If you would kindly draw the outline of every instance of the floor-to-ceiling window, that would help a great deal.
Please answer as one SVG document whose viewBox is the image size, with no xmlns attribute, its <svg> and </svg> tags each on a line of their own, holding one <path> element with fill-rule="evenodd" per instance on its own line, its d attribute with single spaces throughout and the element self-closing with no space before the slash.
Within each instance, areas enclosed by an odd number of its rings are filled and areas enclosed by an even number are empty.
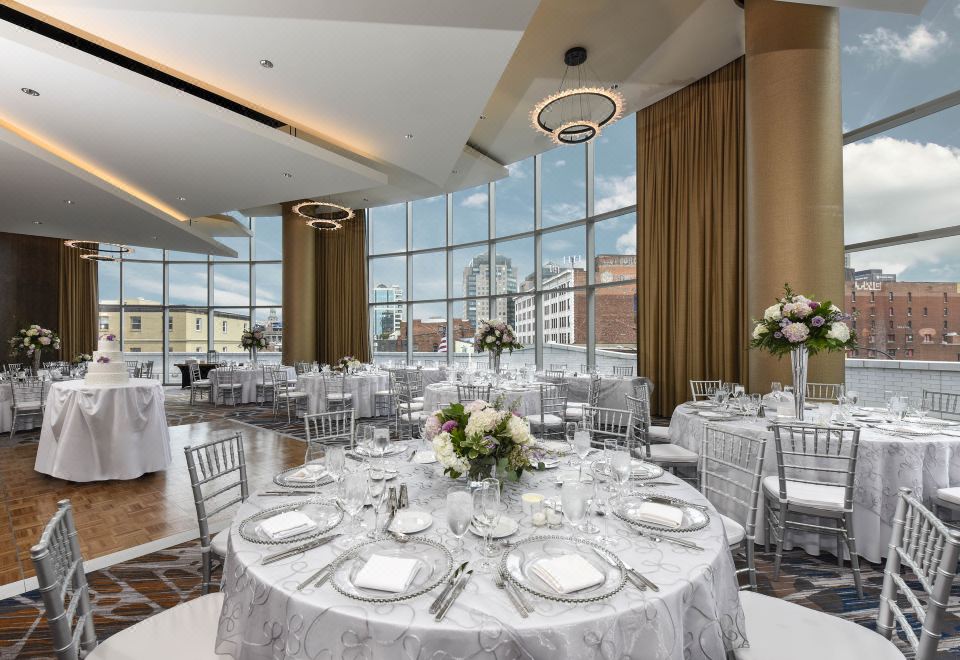
<svg viewBox="0 0 960 660">
<path fill-rule="evenodd" d="M 929 0 L 920 16 L 861 10 L 841 10 L 841 27 L 844 146 L 844 202 L 846 257 L 845 306 L 854 313 L 861 346 L 856 357 L 886 359 L 960 361 L 960 66 L 960 13 L 956 0 Z"/>
<path fill-rule="evenodd" d="M 277 217 L 247 217 L 234 213 L 234 217 L 251 231 L 251 236 L 218 239 L 239 253 L 236 258 L 212 257 L 200 254 L 137 247 L 128 257 L 116 262 L 102 262 L 99 266 L 99 335 L 114 334 L 118 336 L 128 360 L 154 361 L 154 375 L 161 374 L 165 382 L 178 382 L 181 374 L 175 365 L 189 358 L 206 361 L 208 351 L 216 351 L 220 359 L 243 360 L 248 356 L 239 345 L 242 331 L 254 324 L 265 328 L 271 347 L 260 354 L 260 360 L 279 361 L 282 348 L 282 250 L 281 219 Z"/>
<path fill-rule="evenodd" d="M 471 341 L 479 320 L 503 319 L 513 325 L 525 349 L 503 357 L 505 364 L 563 365 L 574 372 L 595 365 L 606 372 L 615 364 L 636 364 L 636 161 L 635 122 L 632 115 L 611 126 L 591 144 L 561 147 L 508 166 L 508 178 L 442 196 L 371 209 L 368 215 L 368 266 L 370 330 L 375 361 L 476 361 Z"/>
</svg>

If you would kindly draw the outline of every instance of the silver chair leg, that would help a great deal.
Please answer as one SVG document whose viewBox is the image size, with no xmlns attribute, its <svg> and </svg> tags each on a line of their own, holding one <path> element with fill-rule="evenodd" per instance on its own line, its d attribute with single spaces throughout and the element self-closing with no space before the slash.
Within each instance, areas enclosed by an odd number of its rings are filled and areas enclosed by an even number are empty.
<svg viewBox="0 0 960 660">
<path fill-rule="evenodd" d="M 785 503 L 781 503 L 780 508 L 778 524 L 778 537 L 776 540 L 776 551 L 774 567 L 774 579 L 779 578 L 783 552 L 783 548 L 787 531 L 786 521 L 787 507 Z"/>
<path fill-rule="evenodd" d="M 208 547 L 206 548 L 202 548 L 202 583 L 201 587 L 203 596 L 204 595 L 208 594 L 210 589 L 212 569 L 212 549 Z"/>
<path fill-rule="evenodd" d="M 756 591 L 757 586 L 754 543 L 749 538 L 744 540 L 747 562 L 749 583 L 751 590 Z"/>
<path fill-rule="evenodd" d="M 851 567 L 853 571 L 854 580 L 857 591 L 858 598 L 863 599 L 864 597 L 859 561 L 856 551 L 856 547 L 852 519 L 852 515 L 845 515 L 843 521 L 845 535 L 850 556 Z"/>
<path fill-rule="evenodd" d="M 843 536 L 838 529 L 837 539 L 836 540 L 837 562 L 838 567 L 841 568 L 843 567 L 843 553 L 844 541 Z M 842 523 L 842 521 L 837 520 L 838 528 Z"/>
</svg>

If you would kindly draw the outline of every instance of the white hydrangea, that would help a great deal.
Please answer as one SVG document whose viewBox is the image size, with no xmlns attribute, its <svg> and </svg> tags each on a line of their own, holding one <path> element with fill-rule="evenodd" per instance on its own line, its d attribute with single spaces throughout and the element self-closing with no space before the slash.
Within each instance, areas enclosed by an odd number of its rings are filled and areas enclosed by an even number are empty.
<svg viewBox="0 0 960 660">
<path fill-rule="evenodd" d="M 511 414 L 507 429 L 514 442 L 519 445 L 528 445 L 532 444 L 534 440 L 530 432 L 529 424 L 522 418 Z"/>
<path fill-rule="evenodd" d="M 782 314 L 781 307 L 778 303 L 767 308 L 764 313 L 764 319 L 769 321 L 771 320 L 776 321 L 782 319 Z"/>
<path fill-rule="evenodd" d="M 442 432 L 434 437 L 432 442 L 435 454 L 439 463 L 446 468 L 450 468 L 462 474 L 469 470 L 469 462 L 464 458 L 456 454 L 454 450 L 450 434 L 446 432 Z"/>
<path fill-rule="evenodd" d="M 850 340 L 850 329 L 844 322 L 835 322 L 831 324 L 826 336 L 830 339 L 834 339 L 843 342 Z"/>
<path fill-rule="evenodd" d="M 466 436 L 483 435 L 493 431 L 502 419 L 502 413 L 494 408 L 485 408 L 485 409 L 472 413 L 464 431 Z"/>
<path fill-rule="evenodd" d="M 757 324 L 753 331 L 753 338 L 758 339 L 769 332 L 767 326 L 763 324 Z"/>
</svg>

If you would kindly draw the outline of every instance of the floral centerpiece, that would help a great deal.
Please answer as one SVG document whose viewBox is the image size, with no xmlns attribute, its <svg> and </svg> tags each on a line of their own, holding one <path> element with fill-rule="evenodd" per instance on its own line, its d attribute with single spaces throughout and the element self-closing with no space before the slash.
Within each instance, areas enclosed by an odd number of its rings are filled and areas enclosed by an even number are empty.
<svg viewBox="0 0 960 660">
<path fill-rule="evenodd" d="M 765 310 L 762 319 L 753 321 L 755 325 L 750 346 L 767 351 L 779 357 L 791 354 L 796 417 L 799 421 L 803 419 L 807 377 L 807 364 L 809 355 L 825 352 L 845 351 L 857 348 L 856 335 L 846 322 L 851 317 L 829 301 L 819 301 L 794 293 L 786 283 L 784 296 Z"/>
<path fill-rule="evenodd" d="M 240 342 L 240 346 L 248 350 L 250 354 L 251 362 L 256 362 L 257 351 L 266 349 L 268 346 L 268 342 L 265 336 L 265 328 L 261 325 L 255 325 L 251 328 L 245 328 L 242 333 Z"/>
<path fill-rule="evenodd" d="M 26 328 L 21 329 L 16 335 L 8 340 L 11 350 L 10 355 L 21 355 L 33 359 L 34 374 L 40 369 L 42 351 L 46 349 L 59 350 L 60 346 L 60 338 L 56 333 L 49 329 L 34 324 Z"/>
<path fill-rule="evenodd" d="M 492 476 L 513 481 L 519 480 L 524 470 L 538 465 L 542 458 L 542 452 L 536 447 L 527 422 L 513 412 L 481 400 L 465 404 L 456 403 L 434 413 L 427 418 L 424 430 L 427 440 L 431 441 L 438 461 L 444 468 L 444 473 L 456 479 L 465 473 L 470 479 L 477 480 Z"/>
<path fill-rule="evenodd" d="M 342 357 L 333 364 L 333 369 L 339 372 L 347 373 L 359 368 L 363 364 L 354 357 L 349 355 Z"/>
<path fill-rule="evenodd" d="M 85 353 L 78 353 L 74 358 L 74 362 L 77 363 L 89 362 L 92 361 L 92 355 Z"/>
<path fill-rule="evenodd" d="M 474 349 L 476 353 L 489 352 L 492 370 L 499 373 L 500 369 L 500 357 L 503 351 L 507 350 L 511 353 L 515 350 L 524 348 L 517 340 L 515 330 L 504 321 L 498 320 L 480 322 L 474 338 Z"/>
</svg>

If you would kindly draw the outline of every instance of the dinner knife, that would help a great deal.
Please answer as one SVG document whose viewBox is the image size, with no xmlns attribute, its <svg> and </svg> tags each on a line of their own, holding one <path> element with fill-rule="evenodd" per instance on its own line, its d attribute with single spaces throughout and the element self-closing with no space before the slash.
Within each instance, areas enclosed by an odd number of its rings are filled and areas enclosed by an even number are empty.
<svg viewBox="0 0 960 660">
<path fill-rule="evenodd" d="M 644 581 L 640 579 L 641 576 L 627 566 L 625 562 L 619 562 L 605 552 L 603 552 L 596 548 L 591 547 L 590 549 L 612 567 L 617 568 L 623 567 L 630 582 L 640 590 L 643 591 L 648 588 L 648 584 L 653 585 L 648 581 Z M 656 585 L 652 586 L 656 591 Z"/>
<path fill-rule="evenodd" d="M 621 559 L 621 562 L 630 575 L 632 575 L 645 586 L 655 592 L 659 592 L 659 587 L 645 576 L 634 569 L 628 564 Z"/>
<path fill-rule="evenodd" d="M 297 591 L 301 591 L 312 582 L 320 577 L 324 573 L 329 571 L 332 565 L 332 561 L 331 563 L 324 566 L 318 570 L 297 586 L 296 589 Z"/>
<path fill-rule="evenodd" d="M 430 614 L 435 614 L 444 600 L 456 583 L 458 579 L 468 564 L 468 562 L 463 562 L 452 574 L 448 580 L 445 587 L 437 598 L 433 602 L 428 610 Z"/>
<path fill-rule="evenodd" d="M 395 517 L 397 511 L 397 507 L 391 510 L 389 515 L 382 529 L 382 533 L 387 533 Z"/>
<path fill-rule="evenodd" d="M 265 557 L 260 563 L 266 565 L 317 547 L 325 545 L 341 534 L 333 534 L 328 536 L 322 537 L 294 547 L 283 550 Z"/>
<path fill-rule="evenodd" d="M 655 541 L 658 539 L 672 543 L 678 546 L 684 547 L 695 550 L 703 551 L 703 548 L 697 544 L 686 540 L 649 532 L 641 530 L 637 530 L 637 533 L 641 536 L 648 537 Z"/>
<path fill-rule="evenodd" d="M 524 611 L 529 614 L 533 609 L 528 602 L 518 587 L 505 576 L 504 577 L 504 581 L 508 594 L 512 593 Z"/>
<path fill-rule="evenodd" d="M 435 622 L 441 622 L 445 617 L 452 605 L 462 592 L 473 575 L 473 568 L 464 573 L 450 594 L 448 598 L 437 613 L 435 617 Z"/>
</svg>

